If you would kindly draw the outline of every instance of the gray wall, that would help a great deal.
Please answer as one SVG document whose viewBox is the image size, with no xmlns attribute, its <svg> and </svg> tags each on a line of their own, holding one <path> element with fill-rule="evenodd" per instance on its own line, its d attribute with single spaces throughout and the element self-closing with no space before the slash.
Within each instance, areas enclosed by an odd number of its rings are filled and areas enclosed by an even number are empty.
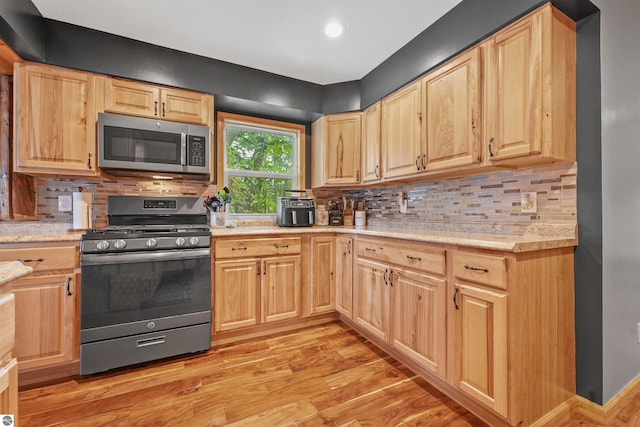
<svg viewBox="0 0 640 427">
<path fill-rule="evenodd" d="M 601 9 L 602 134 L 603 264 L 603 391 L 605 404 L 640 373 L 640 345 L 638 341 L 637 324 L 640 320 L 640 228 L 640 167 L 640 85 L 638 78 L 640 67 L 640 27 L 637 22 L 640 15 L 640 2 L 636 0 L 593 0 Z"/>
</svg>

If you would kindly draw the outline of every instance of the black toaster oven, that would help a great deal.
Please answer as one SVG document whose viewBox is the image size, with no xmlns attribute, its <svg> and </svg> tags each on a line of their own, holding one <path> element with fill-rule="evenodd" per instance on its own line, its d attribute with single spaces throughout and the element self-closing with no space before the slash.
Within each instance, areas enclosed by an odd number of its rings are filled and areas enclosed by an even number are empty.
<svg viewBox="0 0 640 427">
<path fill-rule="evenodd" d="M 305 190 L 285 190 L 283 196 L 277 198 L 276 213 L 276 222 L 278 226 L 285 227 L 294 227 L 313 226 L 315 219 L 315 206 L 313 198 L 308 197 Z M 303 196 L 288 196 L 287 193 L 303 193 Z"/>
</svg>

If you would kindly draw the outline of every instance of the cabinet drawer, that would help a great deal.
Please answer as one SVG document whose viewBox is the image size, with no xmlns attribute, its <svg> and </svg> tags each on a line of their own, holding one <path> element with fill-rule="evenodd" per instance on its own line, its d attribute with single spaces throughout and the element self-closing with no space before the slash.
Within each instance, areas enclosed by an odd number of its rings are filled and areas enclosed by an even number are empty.
<svg viewBox="0 0 640 427">
<path fill-rule="evenodd" d="M 453 252 L 453 273 L 455 277 L 462 279 L 503 289 L 506 289 L 507 285 L 506 258 L 500 256 L 488 255 L 463 252 Z"/>
<path fill-rule="evenodd" d="M 11 293 L 5 295 L 0 298 L 0 362 L 6 353 L 13 350 L 15 342 L 15 300 L 14 295 Z"/>
<path fill-rule="evenodd" d="M 215 240 L 215 259 L 228 258 L 239 258 L 259 256 L 287 255 L 292 254 L 299 254 L 301 251 L 301 237 L 296 237 L 292 238 L 274 238 L 252 239 Z"/>
<path fill-rule="evenodd" d="M 409 244 L 389 243 L 383 241 L 365 240 L 356 240 L 355 245 L 355 252 L 357 256 L 365 257 L 399 265 L 421 271 L 429 272 L 444 276 L 446 270 L 445 253 L 444 249 L 431 248 L 420 245 Z"/>
<path fill-rule="evenodd" d="M 0 250 L 0 261 L 20 261 L 24 264 L 32 267 L 34 272 L 50 270 L 73 269 L 77 267 L 77 255 L 76 246 L 64 246 L 60 247 L 30 248 L 8 249 Z"/>
</svg>

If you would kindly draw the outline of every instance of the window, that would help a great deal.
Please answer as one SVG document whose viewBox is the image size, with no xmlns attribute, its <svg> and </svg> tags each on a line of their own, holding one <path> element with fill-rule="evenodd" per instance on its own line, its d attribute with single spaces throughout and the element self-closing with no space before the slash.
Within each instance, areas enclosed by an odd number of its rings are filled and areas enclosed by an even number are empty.
<svg viewBox="0 0 640 427">
<path fill-rule="evenodd" d="M 254 216 L 275 215 L 277 198 L 282 195 L 285 190 L 298 188 L 304 184 L 304 146 L 305 126 L 225 113 L 218 113 L 219 130 L 218 135 L 223 152 L 224 166 L 223 186 L 227 186 L 230 190 L 232 202 L 228 207 L 229 213 Z"/>
</svg>

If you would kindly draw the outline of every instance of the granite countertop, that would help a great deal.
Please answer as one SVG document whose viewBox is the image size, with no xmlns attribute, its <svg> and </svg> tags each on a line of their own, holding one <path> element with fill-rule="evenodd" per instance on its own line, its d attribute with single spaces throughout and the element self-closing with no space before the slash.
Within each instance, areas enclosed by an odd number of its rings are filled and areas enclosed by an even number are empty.
<svg viewBox="0 0 640 427">
<path fill-rule="evenodd" d="M 281 235 L 292 234 L 324 233 L 329 232 L 340 234 L 352 234 L 376 237 L 394 238 L 426 243 L 432 243 L 465 246 L 483 249 L 517 252 L 526 252 L 547 249 L 576 246 L 578 242 L 574 226 L 567 227 L 547 228 L 537 234 L 524 234 L 520 235 L 483 232 L 399 228 L 376 226 L 333 226 L 289 227 L 264 226 L 261 227 L 212 228 L 212 237 L 253 236 L 275 234 Z"/>
<path fill-rule="evenodd" d="M 65 223 L 54 223 L 30 221 L 18 221 L 14 222 L 0 222 L 0 243 L 46 242 L 51 241 L 68 241 L 79 242 L 81 237 L 85 230 L 71 230 L 71 224 Z"/>
<path fill-rule="evenodd" d="M 480 227 L 472 224 L 441 224 L 432 229 L 425 229 L 373 226 L 323 226 L 301 227 L 280 227 L 273 225 L 251 226 L 242 226 L 235 228 L 211 228 L 212 237 L 237 237 L 274 235 L 327 233 L 348 234 L 377 237 L 394 238 L 426 243 L 443 244 L 512 252 L 524 252 L 547 249 L 576 246 L 578 242 L 576 226 L 571 224 L 539 226 L 521 228 L 498 224 Z M 60 223 L 26 222 L 0 222 L 0 243 L 51 242 L 68 241 L 79 242 L 84 230 L 70 230 L 70 224 Z"/>
<path fill-rule="evenodd" d="M 20 261 L 5 261 L 0 263 L 0 285 L 8 282 L 31 273 L 33 270 L 31 267 L 23 265 Z"/>
</svg>

